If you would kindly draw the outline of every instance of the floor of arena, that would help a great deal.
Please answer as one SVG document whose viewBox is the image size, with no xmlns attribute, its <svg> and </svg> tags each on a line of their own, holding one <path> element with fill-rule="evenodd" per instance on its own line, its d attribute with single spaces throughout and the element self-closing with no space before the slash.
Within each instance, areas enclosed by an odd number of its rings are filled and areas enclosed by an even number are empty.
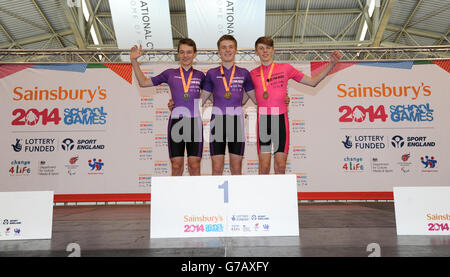
<svg viewBox="0 0 450 277">
<path fill-rule="evenodd" d="M 150 239 L 150 205 L 54 206 L 52 240 L 0 241 L 0 256 L 7 257 L 66 257 L 73 254 L 73 249 L 68 245 L 75 242 L 79 247 L 79 254 L 83 257 L 249 257 L 366 257 L 374 254 L 384 257 L 450 257 L 450 236 L 396 236 L 394 202 L 342 202 L 304 203 L 300 202 L 299 207 L 299 217 L 300 233 L 299 237 L 249 237 L 225 238 L 154 239 Z"/>
</svg>

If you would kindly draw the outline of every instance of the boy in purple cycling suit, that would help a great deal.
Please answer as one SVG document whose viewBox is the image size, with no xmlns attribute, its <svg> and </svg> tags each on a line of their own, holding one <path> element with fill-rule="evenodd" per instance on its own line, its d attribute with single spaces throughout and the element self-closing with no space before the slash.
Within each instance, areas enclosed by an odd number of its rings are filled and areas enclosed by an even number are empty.
<svg viewBox="0 0 450 277">
<path fill-rule="evenodd" d="M 188 168 L 190 176 L 200 175 L 200 164 L 203 148 L 203 135 L 202 122 L 198 107 L 201 91 L 205 77 L 203 72 L 196 70 L 192 67 L 195 58 L 197 54 L 196 43 L 192 40 L 187 38 L 179 40 L 178 53 L 180 64 L 180 68 L 168 69 L 155 77 L 149 78 L 145 77 L 137 61 L 138 58 L 143 55 L 142 45 L 138 48 L 136 45 L 131 48 L 130 60 L 137 79 L 141 87 L 149 87 L 156 86 L 162 83 L 168 83 L 174 104 L 168 124 L 168 141 L 169 155 L 171 162 L 172 176 L 182 176 L 184 169 L 184 155 L 186 148 L 188 159 Z M 149 96 L 152 92 L 143 92 L 141 96 Z"/>
<path fill-rule="evenodd" d="M 212 94 L 213 98 L 213 106 L 210 124 L 211 133 L 210 136 L 210 150 L 212 165 L 212 175 L 222 175 L 224 168 L 224 160 L 226 148 L 228 146 L 230 165 L 230 170 L 232 175 L 242 175 L 242 162 L 244 153 L 245 143 L 244 112 L 242 106 L 243 100 L 250 98 L 256 103 L 253 84 L 248 70 L 235 65 L 235 56 L 237 52 L 237 42 L 233 36 L 229 35 L 223 35 L 217 42 L 218 50 L 222 63 L 219 67 L 213 68 L 207 72 L 202 93 L 202 100 L 207 100 Z"/>
</svg>

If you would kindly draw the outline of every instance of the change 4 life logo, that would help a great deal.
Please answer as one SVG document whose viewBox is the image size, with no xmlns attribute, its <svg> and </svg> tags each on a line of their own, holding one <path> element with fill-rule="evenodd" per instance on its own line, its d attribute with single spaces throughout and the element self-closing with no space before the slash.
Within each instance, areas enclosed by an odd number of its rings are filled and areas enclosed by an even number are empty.
<svg viewBox="0 0 450 277">
<path fill-rule="evenodd" d="M 363 164 L 363 158 L 361 157 L 345 157 L 343 161 L 344 161 L 342 168 L 344 171 L 345 172 L 363 172 L 365 168 L 365 167 Z"/>
<path fill-rule="evenodd" d="M 88 174 L 91 175 L 103 175 L 104 163 L 102 159 L 92 158 L 94 159 L 88 160 L 89 170 L 90 168 L 90 170 Z"/>
<path fill-rule="evenodd" d="M 30 164 L 31 162 L 27 160 L 26 161 L 22 160 L 13 160 L 12 162 L 11 160 L 9 171 L 10 176 L 29 176 L 31 173 L 31 168 Z"/>
<path fill-rule="evenodd" d="M 438 172 L 437 165 L 438 161 L 437 160 L 434 156 L 425 155 L 425 156 L 420 157 L 420 161 L 423 167 L 422 168 L 422 172 Z"/>
</svg>

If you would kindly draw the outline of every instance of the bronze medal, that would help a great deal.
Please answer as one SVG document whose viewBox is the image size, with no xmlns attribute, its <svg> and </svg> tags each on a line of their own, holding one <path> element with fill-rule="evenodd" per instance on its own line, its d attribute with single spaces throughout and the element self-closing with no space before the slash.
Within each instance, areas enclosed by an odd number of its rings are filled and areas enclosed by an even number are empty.
<svg viewBox="0 0 450 277">
<path fill-rule="evenodd" d="M 268 99 L 268 95 L 269 96 L 267 91 L 264 91 L 263 96 L 264 99 Z"/>
<path fill-rule="evenodd" d="M 184 93 L 183 95 L 183 99 L 187 101 L 189 100 L 190 96 L 188 93 Z"/>
</svg>

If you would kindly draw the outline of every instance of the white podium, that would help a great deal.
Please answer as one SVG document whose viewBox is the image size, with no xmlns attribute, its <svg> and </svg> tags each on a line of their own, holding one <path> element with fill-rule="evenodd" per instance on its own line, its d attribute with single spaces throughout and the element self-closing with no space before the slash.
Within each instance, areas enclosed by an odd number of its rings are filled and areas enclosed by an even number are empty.
<svg viewBox="0 0 450 277">
<path fill-rule="evenodd" d="M 394 187 L 394 198 L 397 235 L 450 235 L 450 187 Z"/>
<path fill-rule="evenodd" d="M 28 191 L 26 192 L 0 192 L 0 240 L 14 240 L 37 239 L 51 239 L 52 233 L 53 205 L 53 191 Z"/>
<path fill-rule="evenodd" d="M 257 236 L 299 236 L 297 188 L 295 175 L 242 175 L 240 176 L 203 176 L 181 177 L 152 177 L 151 204 L 150 238 L 220 237 Z"/>
</svg>

